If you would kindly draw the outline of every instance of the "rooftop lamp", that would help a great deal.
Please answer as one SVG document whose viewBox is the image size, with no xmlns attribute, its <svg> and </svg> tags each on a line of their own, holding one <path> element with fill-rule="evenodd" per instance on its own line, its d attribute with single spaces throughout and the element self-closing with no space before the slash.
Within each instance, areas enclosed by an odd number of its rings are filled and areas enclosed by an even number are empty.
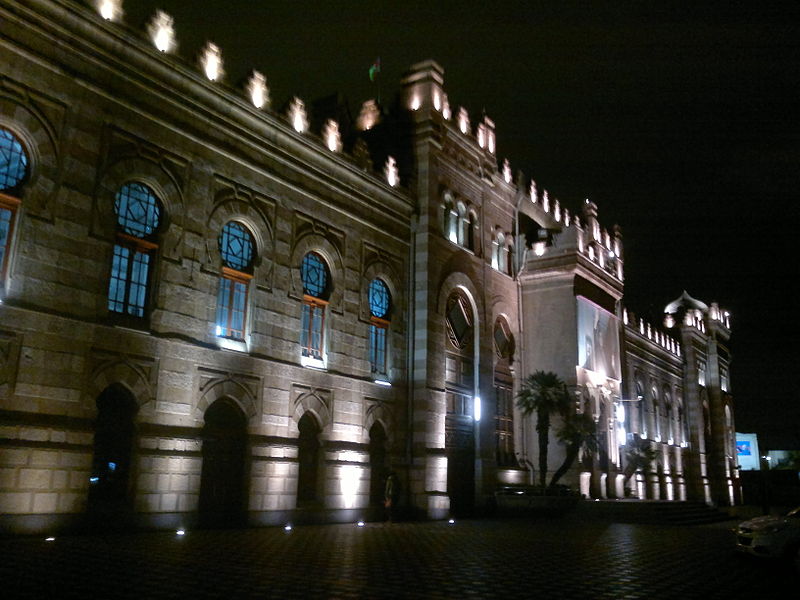
<svg viewBox="0 0 800 600">
<path fill-rule="evenodd" d="M 256 108 L 260 109 L 269 104 L 269 94 L 266 82 L 266 77 L 258 71 L 253 71 L 248 81 L 246 89 L 250 97 L 252 103 Z"/>
<path fill-rule="evenodd" d="M 221 53 L 219 47 L 209 41 L 204 48 L 201 55 L 201 63 L 207 78 L 211 81 L 216 81 L 222 76 L 222 62 Z"/>
<path fill-rule="evenodd" d="M 109 21 L 115 21 L 119 20 L 122 14 L 121 4 L 121 0 L 97 0 L 96 5 L 97 5 L 97 9 L 102 18 Z"/>
<path fill-rule="evenodd" d="M 173 25 L 173 18 L 169 15 L 159 10 L 154 15 L 148 27 L 148 31 L 155 46 L 160 51 L 166 53 L 172 51 L 175 46 L 175 37 Z"/>
</svg>

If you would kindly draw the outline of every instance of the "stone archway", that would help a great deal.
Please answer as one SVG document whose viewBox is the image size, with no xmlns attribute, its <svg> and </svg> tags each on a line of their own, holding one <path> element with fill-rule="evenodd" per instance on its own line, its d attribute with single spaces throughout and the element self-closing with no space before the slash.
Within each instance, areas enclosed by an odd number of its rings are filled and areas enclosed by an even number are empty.
<svg viewBox="0 0 800 600">
<path fill-rule="evenodd" d="M 298 443 L 298 478 L 297 507 L 312 505 L 318 502 L 320 498 L 319 487 L 319 475 L 320 469 L 321 447 L 319 436 L 321 432 L 320 425 L 311 413 L 307 412 L 300 419 L 298 423 L 299 434 Z"/>
<path fill-rule="evenodd" d="M 92 466 L 87 504 L 87 508 L 92 524 L 106 529 L 126 526 L 132 513 L 132 458 L 136 436 L 134 419 L 139 405 L 131 393 L 124 385 L 117 383 L 109 386 L 96 399 L 97 413 L 96 417 Z"/>
<path fill-rule="evenodd" d="M 245 521 L 245 503 L 246 499 L 245 464 L 247 440 L 246 419 L 238 404 L 229 398 L 220 398 L 212 403 L 205 412 L 204 418 L 205 422 L 202 432 L 202 467 L 199 506 L 200 525 L 207 527 L 219 527 L 242 526 Z"/>
</svg>

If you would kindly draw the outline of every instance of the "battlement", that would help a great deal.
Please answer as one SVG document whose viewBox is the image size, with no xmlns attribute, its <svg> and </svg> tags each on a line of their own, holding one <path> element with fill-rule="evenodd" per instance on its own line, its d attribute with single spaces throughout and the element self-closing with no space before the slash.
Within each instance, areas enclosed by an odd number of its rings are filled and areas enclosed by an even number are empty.
<svg viewBox="0 0 800 600">
<path fill-rule="evenodd" d="M 680 342 L 659 329 L 655 326 L 641 318 L 637 318 L 633 312 L 623 308 L 623 323 L 628 331 L 641 338 L 645 338 L 654 344 L 659 346 L 668 352 L 678 357 L 682 355 Z"/>
</svg>

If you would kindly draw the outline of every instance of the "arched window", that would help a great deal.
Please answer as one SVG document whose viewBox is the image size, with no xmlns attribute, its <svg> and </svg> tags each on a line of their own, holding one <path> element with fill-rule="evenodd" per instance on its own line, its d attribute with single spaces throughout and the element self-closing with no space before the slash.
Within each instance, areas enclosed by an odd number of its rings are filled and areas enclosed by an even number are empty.
<svg viewBox="0 0 800 600">
<path fill-rule="evenodd" d="M 236 222 L 229 222 L 223 228 L 218 240 L 220 255 L 222 259 L 222 269 L 217 296 L 216 335 L 236 339 L 243 339 L 245 330 L 248 289 L 251 278 L 254 258 L 254 243 L 252 234 L 242 225 Z"/>
<path fill-rule="evenodd" d="M 635 383 L 635 396 L 637 401 L 636 406 L 638 415 L 639 427 L 639 432 L 642 438 L 647 438 L 647 421 L 645 411 L 644 388 L 641 380 L 637 377 Z"/>
<path fill-rule="evenodd" d="M 153 191 L 147 186 L 138 182 L 131 182 L 122 186 L 116 196 L 114 205 L 117 218 L 117 232 L 114 250 L 108 296 L 108 305 L 109 311 L 135 317 L 143 317 L 147 306 L 151 268 L 157 247 L 156 236 L 161 220 L 161 205 Z"/>
<path fill-rule="evenodd" d="M 457 225 L 458 217 L 452 195 L 449 192 L 444 194 L 443 217 L 443 235 L 453 243 L 458 243 L 458 229 Z"/>
<path fill-rule="evenodd" d="M 457 243 L 462 246 L 466 246 L 469 226 L 468 216 L 466 206 L 463 202 L 459 201 L 457 204 Z"/>
<path fill-rule="evenodd" d="M 325 314 L 331 289 L 330 272 L 324 260 L 318 253 L 310 252 L 304 256 L 301 266 L 301 276 L 304 294 L 301 321 L 301 337 L 300 341 L 302 357 L 311 359 L 313 366 L 323 366 L 324 354 L 324 341 Z"/>
<path fill-rule="evenodd" d="M 463 245 L 468 249 L 474 252 L 476 251 L 476 232 L 478 219 L 474 211 L 469 211 L 467 217 L 465 227 L 466 225 L 466 233 Z"/>
<path fill-rule="evenodd" d="M 505 244 L 505 235 L 501 232 L 497 232 L 492 242 L 492 267 L 497 270 L 503 272 L 503 248 Z"/>
<path fill-rule="evenodd" d="M 494 375 L 495 409 L 495 440 L 497 465 L 506 467 L 517 466 L 514 442 L 514 411 L 513 380 L 510 367 L 514 349 L 514 340 L 507 323 L 503 318 L 498 317 L 495 323 L 493 336 L 497 358 Z"/>
<path fill-rule="evenodd" d="M 657 441 L 661 441 L 661 429 L 659 403 L 659 397 L 657 388 L 654 384 L 651 388 L 650 401 L 651 399 L 651 411 L 653 427 L 653 438 Z"/>
<path fill-rule="evenodd" d="M 20 203 L 21 187 L 27 178 L 29 161 L 21 143 L 12 133 L 4 129 L 0 129 L 0 281 L 4 280 L 9 260 L 9 253 L 17 209 Z"/>
<path fill-rule="evenodd" d="M 381 280 L 376 278 L 371 281 L 368 292 L 368 296 L 370 311 L 370 326 L 369 355 L 372 373 L 376 376 L 387 376 L 387 339 L 391 302 L 390 294 L 387 285 Z"/>
<path fill-rule="evenodd" d="M 476 365 L 479 364 L 478 348 L 475 339 L 476 317 L 471 301 L 462 290 L 455 290 L 448 298 L 445 308 L 446 327 L 449 339 L 444 341 L 446 414 L 445 419 L 445 445 L 447 457 L 447 487 L 451 511 L 455 514 L 469 509 L 474 501 L 475 489 L 475 448 L 474 444 L 475 420 L 480 419 L 482 406 L 476 397 L 477 389 Z"/>
</svg>

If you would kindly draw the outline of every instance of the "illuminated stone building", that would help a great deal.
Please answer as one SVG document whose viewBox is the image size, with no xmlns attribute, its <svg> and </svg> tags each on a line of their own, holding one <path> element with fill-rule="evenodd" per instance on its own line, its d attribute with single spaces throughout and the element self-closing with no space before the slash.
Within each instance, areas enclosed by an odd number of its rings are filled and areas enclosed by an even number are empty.
<svg viewBox="0 0 800 600">
<path fill-rule="evenodd" d="M 0 525 L 13 531 L 35 531 L 84 523 L 156 526 L 267 524 L 316 520 L 349 520 L 380 515 L 385 475 L 394 469 L 402 483 L 404 507 L 434 519 L 491 505 L 497 485 L 526 483 L 536 459 L 535 424 L 519 415 L 512 400 L 522 377 L 536 370 L 554 371 L 567 382 L 578 412 L 591 411 L 603 449 L 568 473 L 565 482 L 594 497 L 621 497 L 625 444 L 637 433 L 659 451 L 656 462 L 633 479 L 637 497 L 731 502 L 736 475 L 732 461 L 733 420 L 728 385 L 728 314 L 684 295 L 664 311 L 673 335 L 638 320 L 623 309 L 623 254 L 620 233 L 601 229 L 592 202 L 573 214 L 497 158 L 494 123 L 450 106 L 441 68 L 432 61 L 415 65 L 404 78 L 391 114 L 369 100 L 353 123 L 339 122 L 334 105 L 293 100 L 281 111 L 271 108 L 265 76 L 255 72 L 243 91 L 221 84 L 223 55 L 209 43 L 198 67 L 171 55 L 171 18 L 159 13 L 145 34 L 118 23 L 119 3 L 58 0 L 0 1 L 0 252 Z M 562 458 L 553 444 L 552 470 Z"/>
</svg>

